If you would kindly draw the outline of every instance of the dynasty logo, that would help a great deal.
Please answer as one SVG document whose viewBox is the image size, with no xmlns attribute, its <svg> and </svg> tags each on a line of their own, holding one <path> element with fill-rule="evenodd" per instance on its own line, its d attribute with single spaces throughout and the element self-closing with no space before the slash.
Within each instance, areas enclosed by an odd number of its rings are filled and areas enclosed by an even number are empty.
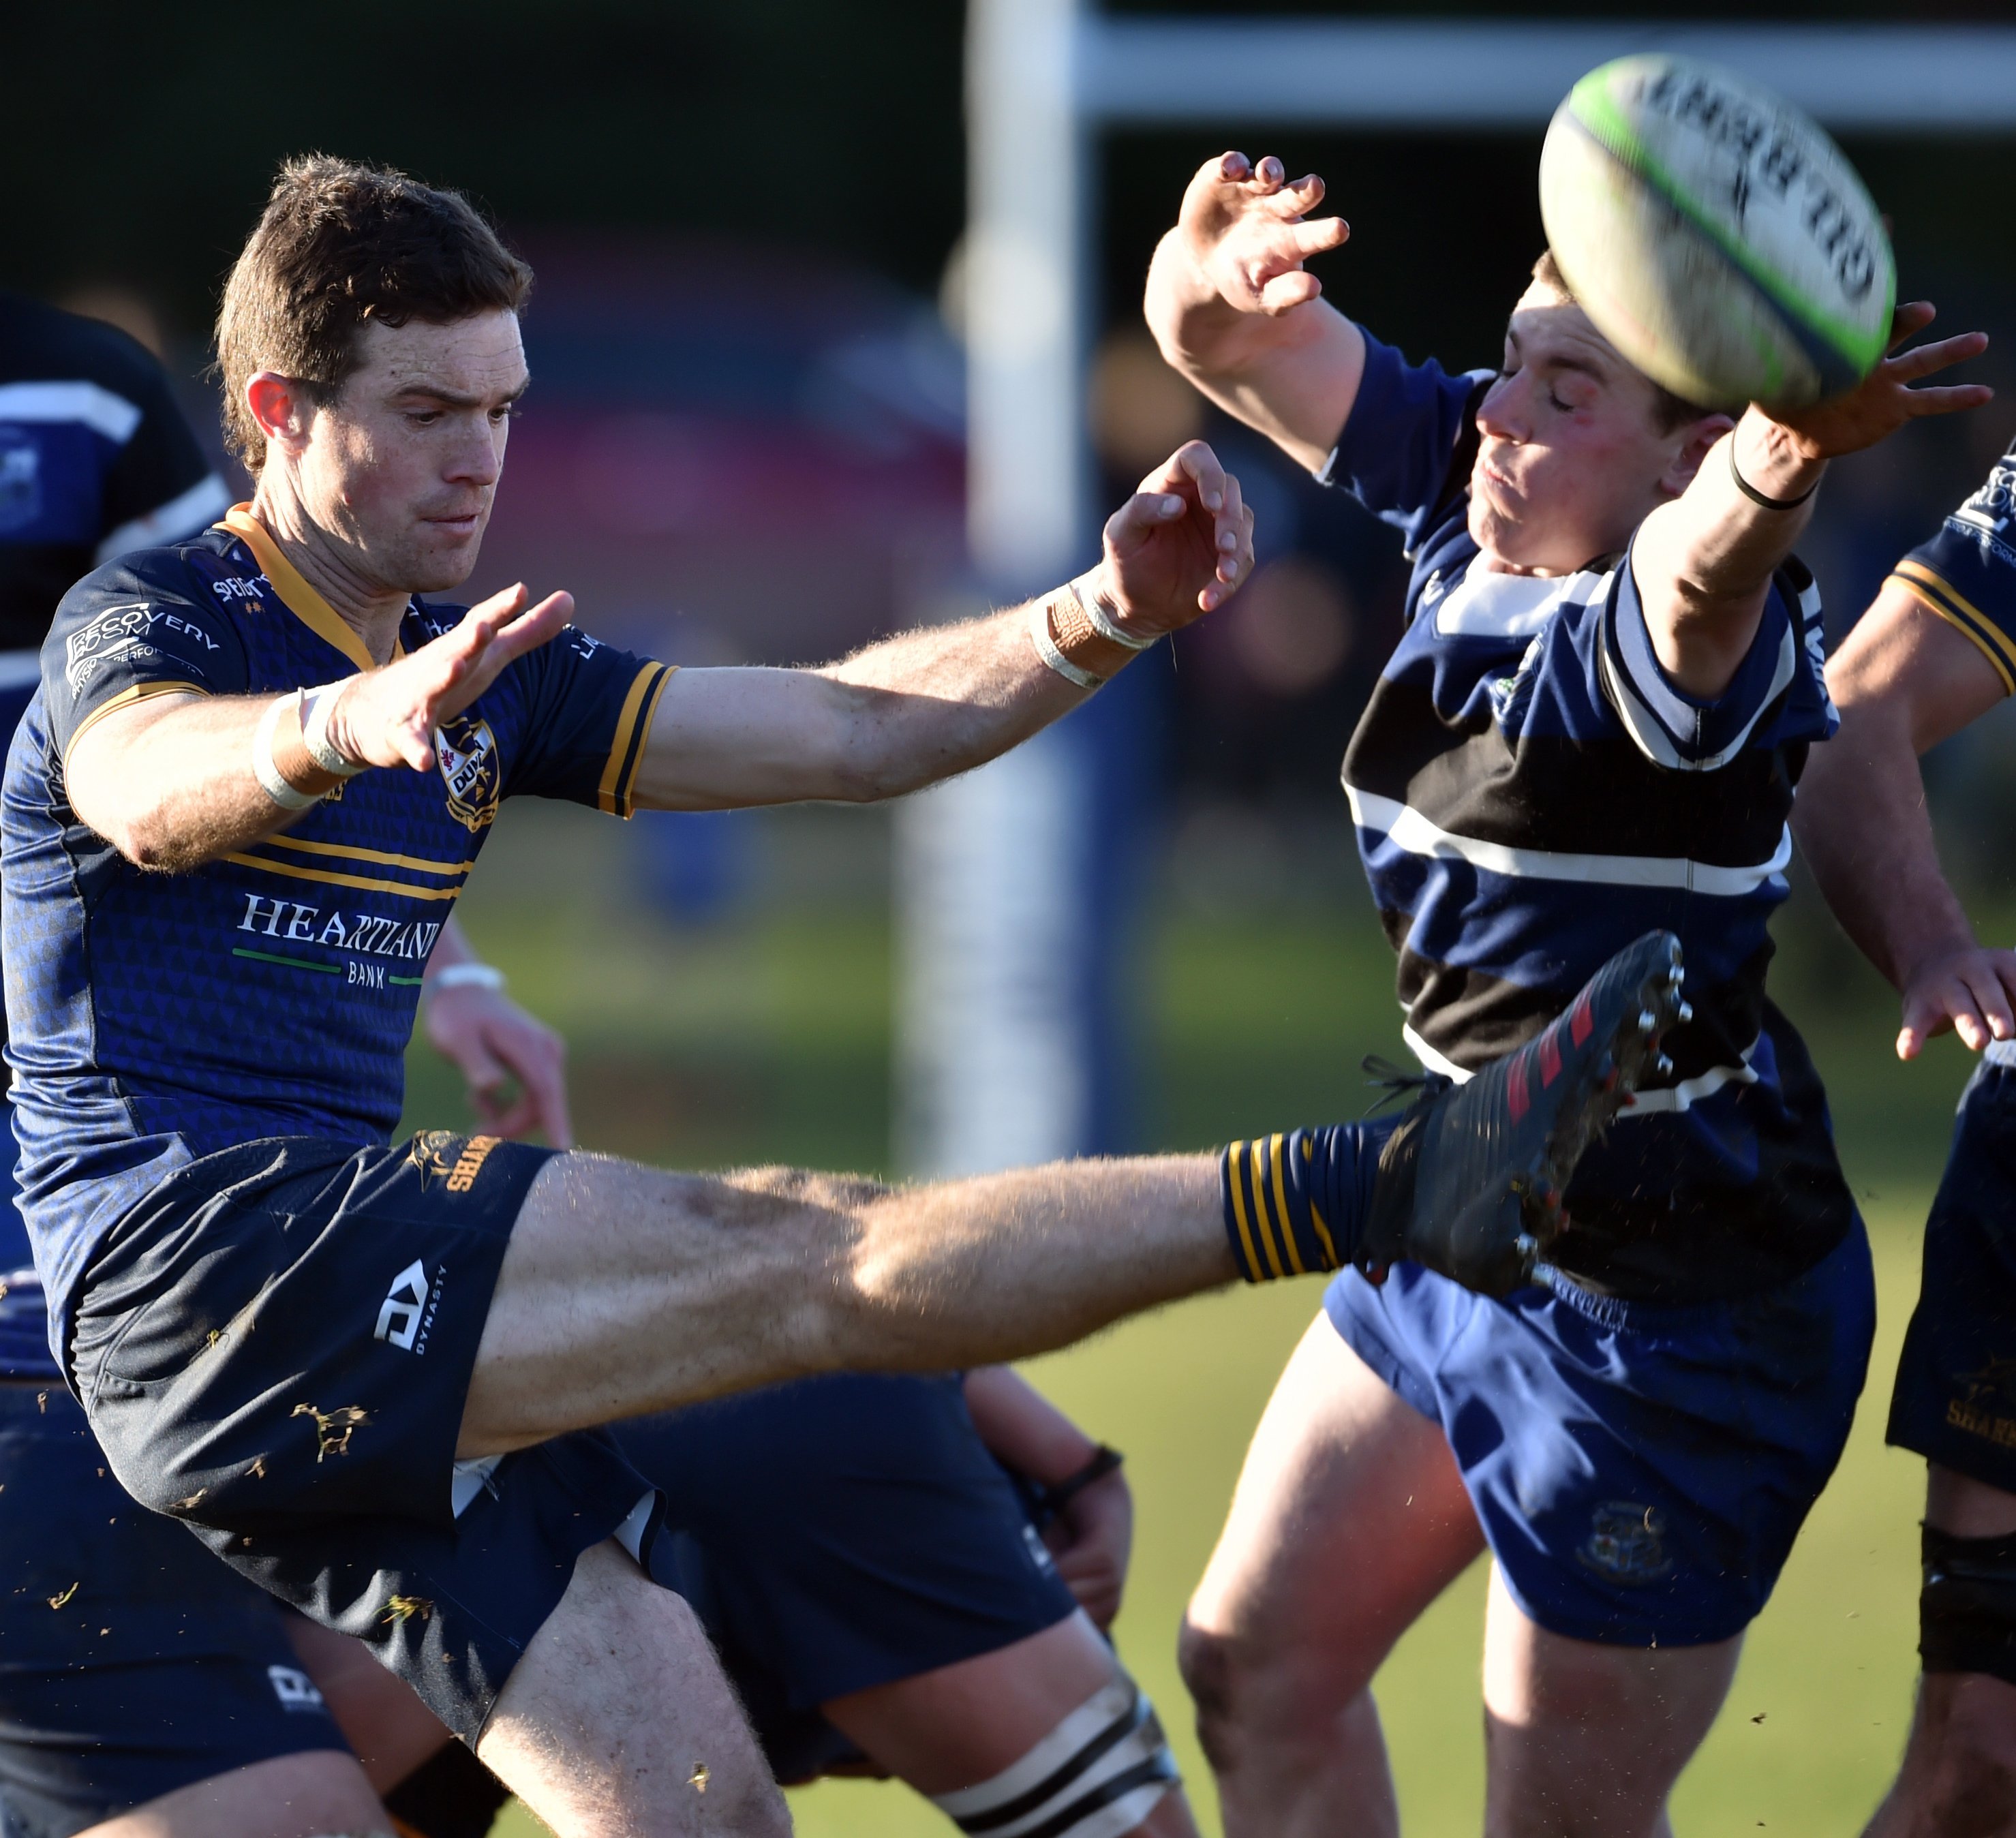
<svg viewBox="0 0 2016 1838">
<path fill-rule="evenodd" d="M 488 723 L 466 714 L 448 721 L 436 731 L 435 746 L 439 769 L 448 792 L 448 806 L 452 815 L 473 833 L 488 826 L 496 815 L 501 798 L 501 770 L 495 736 Z"/>
</svg>

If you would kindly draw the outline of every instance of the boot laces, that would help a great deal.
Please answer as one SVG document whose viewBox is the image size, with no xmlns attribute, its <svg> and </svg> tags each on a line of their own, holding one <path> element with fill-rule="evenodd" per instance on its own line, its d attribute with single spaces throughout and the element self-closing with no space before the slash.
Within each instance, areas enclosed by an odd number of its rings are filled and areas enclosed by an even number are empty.
<svg viewBox="0 0 2016 1838">
<path fill-rule="evenodd" d="M 1370 1117 L 1402 1099 L 1417 1099 L 1432 1096 L 1449 1088 L 1453 1082 L 1444 1075 L 1411 1068 L 1376 1053 L 1368 1053 L 1361 1059 L 1361 1070 L 1367 1075 L 1366 1084 L 1381 1093 L 1372 1099 L 1360 1117 Z"/>
</svg>

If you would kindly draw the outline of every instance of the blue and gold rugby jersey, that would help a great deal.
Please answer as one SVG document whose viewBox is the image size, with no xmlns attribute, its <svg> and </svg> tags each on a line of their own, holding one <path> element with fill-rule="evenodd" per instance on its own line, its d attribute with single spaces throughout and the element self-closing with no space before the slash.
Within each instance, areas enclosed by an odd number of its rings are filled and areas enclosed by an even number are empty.
<svg viewBox="0 0 2016 1838">
<path fill-rule="evenodd" d="M 1796 562 L 1780 570 L 1751 650 L 1723 696 L 1704 703 L 1674 685 L 1655 658 L 1626 556 L 1597 559 L 1572 577 L 1541 579 L 1486 571 L 1466 527 L 1477 408 L 1492 373 L 1452 376 L 1369 340 L 1365 377 L 1338 445 L 1319 474 L 1406 533 L 1411 562 L 1405 631 L 1352 739 L 1342 770 L 1364 866 L 1399 964 L 1406 1038 L 1425 1065 L 1460 1077 L 1535 1036 L 1609 955 L 1651 928 L 1669 928 L 1683 940 L 1695 1020 L 1669 1038 L 1676 1068 L 1586 1157 L 1567 1199 L 1574 1226 L 1556 1261 L 1588 1286 L 1625 1296 L 1690 1300 L 1762 1287 L 1805 1268 L 1839 1240 L 1852 1214 L 1827 1127 L 1823 1095 L 1802 1041 L 1765 995 L 1770 915 L 1787 895 L 1791 797 L 1809 746 L 1832 732 L 1817 594 Z"/>
<path fill-rule="evenodd" d="M 1934 613 L 1961 631 L 1982 652 L 2000 678 L 2005 694 L 2016 693 L 2016 444 L 1994 463 L 1982 485 L 1945 520 L 1938 533 L 1899 561 L 1890 577 Z"/>
<path fill-rule="evenodd" d="M 387 1141 L 402 1109 L 403 1062 L 427 959 L 504 798 L 519 794 L 564 798 L 626 816 L 666 667 L 605 646 L 572 628 L 511 666 L 437 737 L 438 770 L 379 769 L 360 775 L 279 833 L 186 874 L 142 873 L 78 821 L 66 799 L 63 758 L 73 740 L 109 710 L 166 692 L 267 693 L 335 680 L 370 666 L 360 642 L 242 508 L 184 547 L 133 554 L 88 576 L 63 600 L 43 653 L 43 682 L 14 738 L 0 799 L 6 995 L 23 1209 L 52 1307 L 52 1341 L 60 1354 L 74 1283 L 106 1232 L 162 1178 L 196 1157 L 259 1137 L 305 1134 L 360 1144 Z M 414 602 L 398 635 L 408 651 L 454 626 L 465 609 Z"/>
</svg>

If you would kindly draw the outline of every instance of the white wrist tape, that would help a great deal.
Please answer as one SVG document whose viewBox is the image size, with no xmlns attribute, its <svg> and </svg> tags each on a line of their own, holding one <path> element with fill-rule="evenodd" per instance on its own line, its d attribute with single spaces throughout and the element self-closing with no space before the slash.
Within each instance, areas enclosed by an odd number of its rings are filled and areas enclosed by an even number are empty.
<svg viewBox="0 0 2016 1838">
<path fill-rule="evenodd" d="M 329 739 L 327 732 L 330 713 L 346 683 L 339 682 L 306 690 L 302 724 L 303 742 L 311 757 L 323 769 L 347 780 L 371 768 L 343 754 Z"/>
<path fill-rule="evenodd" d="M 1136 1829 L 1158 1800 L 1179 1783 L 1179 1773 L 1151 1704 L 1124 1674 L 1069 1714 L 1020 1760 L 983 1784 L 933 1797 L 934 1804 L 974 1838 L 1021 1838 L 1040 1832 L 1055 1838 L 1118 1838 Z"/>
<path fill-rule="evenodd" d="M 1092 589 L 1094 574 L 1089 572 L 1071 584 L 1071 589 L 1090 624 L 1100 636 L 1137 653 L 1152 647 L 1161 635 L 1142 635 L 1129 633 L 1116 624 L 1106 612 Z"/>
<path fill-rule="evenodd" d="M 1029 617 L 1029 629 L 1032 644 L 1039 658 L 1048 667 L 1076 685 L 1088 690 L 1103 687 L 1103 679 L 1075 664 L 1064 656 L 1052 638 L 1049 629 L 1049 606 L 1046 599 L 1031 602 Z"/>
<path fill-rule="evenodd" d="M 430 991 L 466 987 L 477 987 L 494 991 L 502 991 L 507 981 L 504 973 L 495 966 L 477 962 L 463 962 L 446 966 L 432 973 L 426 980 Z"/>
<path fill-rule="evenodd" d="M 256 729 L 252 748 L 254 771 L 264 792 L 279 807 L 290 811 L 303 810 L 319 801 L 321 794 L 301 791 L 286 780 L 275 762 L 272 749 L 274 732 L 279 719 L 292 702 L 297 703 L 301 692 L 297 690 L 293 697 L 278 696 L 267 707 Z"/>
</svg>

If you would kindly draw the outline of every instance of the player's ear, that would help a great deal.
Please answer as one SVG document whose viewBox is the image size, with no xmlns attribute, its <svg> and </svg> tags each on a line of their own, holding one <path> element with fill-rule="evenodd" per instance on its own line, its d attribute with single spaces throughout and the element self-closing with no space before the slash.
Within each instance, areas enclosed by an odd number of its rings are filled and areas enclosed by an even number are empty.
<svg viewBox="0 0 2016 1838">
<path fill-rule="evenodd" d="M 269 445 L 296 451 L 305 437 L 313 407 L 297 382 L 275 372 L 261 370 L 247 380 L 245 388 L 247 409 Z"/>
<path fill-rule="evenodd" d="M 1734 427 L 1734 420 L 1726 414 L 1715 413 L 1699 417 L 1675 430 L 1679 439 L 1671 461 L 1660 482 L 1662 491 L 1676 498 L 1690 485 L 1714 445 Z"/>
</svg>

